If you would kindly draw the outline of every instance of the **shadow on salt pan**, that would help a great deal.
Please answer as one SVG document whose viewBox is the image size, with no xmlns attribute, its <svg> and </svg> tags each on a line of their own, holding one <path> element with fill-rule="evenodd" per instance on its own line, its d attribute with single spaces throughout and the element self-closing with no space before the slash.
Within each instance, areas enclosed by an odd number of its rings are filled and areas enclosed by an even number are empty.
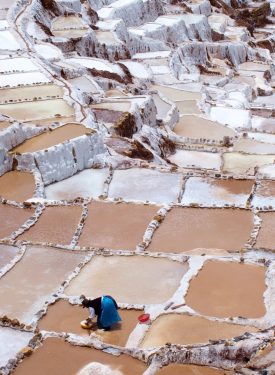
<svg viewBox="0 0 275 375">
<path fill-rule="evenodd" d="M 103 169 L 89 169 L 82 171 L 71 177 L 59 182 L 50 185 L 45 188 L 46 198 L 52 200 L 69 200 L 74 199 L 78 197 L 90 197 L 95 198 L 103 194 L 104 190 L 104 183 L 107 178 L 109 174 L 109 170 L 107 168 Z"/>
<path fill-rule="evenodd" d="M 133 169 L 121 170 L 115 170 L 109 189 L 109 197 L 115 198 L 120 197 L 124 200 L 134 200 L 147 201 L 155 203 L 165 203 L 176 202 L 182 185 L 180 174 L 164 173 L 157 171 L 148 169 L 132 168 Z"/>
<path fill-rule="evenodd" d="M 111 256 L 107 257 L 101 256 L 95 256 L 89 263 L 85 265 L 78 276 L 74 278 L 64 292 L 70 296 L 75 296 L 81 293 L 91 297 L 95 297 L 106 294 L 113 295 L 118 302 L 138 304 L 146 304 L 161 303 L 166 301 L 172 296 L 179 286 L 181 279 L 188 269 L 187 264 L 169 260 L 162 258 L 155 258 L 147 256 Z"/>
</svg>

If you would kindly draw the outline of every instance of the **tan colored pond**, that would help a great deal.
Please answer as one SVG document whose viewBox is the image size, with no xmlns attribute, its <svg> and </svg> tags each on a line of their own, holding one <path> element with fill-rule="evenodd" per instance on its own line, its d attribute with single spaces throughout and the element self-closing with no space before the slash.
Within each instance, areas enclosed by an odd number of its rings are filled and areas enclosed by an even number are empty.
<svg viewBox="0 0 275 375">
<path fill-rule="evenodd" d="M 14 148 L 11 152 L 28 153 L 39 151 L 56 145 L 62 143 L 66 141 L 92 132 L 91 130 L 80 124 L 66 124 L 51 131 L 47 131 L 39 135 L 29 139 L 24 142 L 20 145 Z"/>
<path fill-rule="evenodd" d="M 225 250 L 237 250 L 243 247 L 249 238 L 253 227 L 253 215 L 251 211 L 237 209 L 179 208 L 175 207 L 167 215 L 165 219 L 153 235 L 153 239 L 148 249 L 149 251 L 174 252 L 183 252 L 199 248 L 217 248 Z"/>
<path fill-rule="evenodd" d="M 10 122 L 6 121 L 0 121 L 0 131 L 5 129 L 9 127 L 11 124 Z"/>
<path fill-rule="evenodd" d="M 148 225 L 158 210 L 157 206 L 140 205 L 120 203 L 120 204 L 105 203 L 101 202 L 92 202 L 89 206 L 88 216 L 78 244 L 80 246 L 104 247 L 114 249 L 134 249 L 143 240 L 143 236 Z"/>
<path fill-rule="evenodd" d="M 120 111 L 115 111 L 104 109 L 94 109 L 93 112 L 97 121 L 105 123 L 109 123 L 114 124 L 120 119 L 120 117 L 125 113 Z"/>
<path fill-rule="evenodd" d="M 209 340 L 214 340 L 231 338 L 242 334 L 246 332 L 256 332 L 255 327 L 244 326 L 213 321 L 200 317 L 181 314 L 167 314 L 159 317 L 153 322 L 142 343 L 141 344 L 141 348 L 150 348 L 162 346 L 169 342 L 169 343 L 186 345 L 190 344 L 205 343 Z"/>
<path fill-rule="evenodd" d="M 251 139 L 239 139 L 235 144 L 233 148 L 234 151 L 242 152 L 252 154 L 275 154 L 275 145 L 273 144 L 261 142 Z"/>
<path fill-rule="evenodd" d="M 175 102 L 176 105 L 179 111 L 180 115 L 189 114 L 201 114 L 201 112 L 197 104 L 197 101 L 195 100 L 186 100 L 182 101 L 179 101 Z"/>
<path fill-rule="evenodd" d="M 180 136 L 192 138 L 199 138 L 212 139 L 220 141 L 223 140 L 224 135 L 225 136 L 233 137 L 237 134 L 233 130 L 216 122 L 194 115 L 185 115 L 179 119 L 179 121 L 174 127 L 173 131 Z"/>
<path fill-rule="evenodd" d="M 55 121 L 58 121 L 58 115 L 63 116 L 70 116 L 74 114 L 74 110 L 65 100 L 61 99 L 55 99 L 51 100 L 44 100 L 38 101 L 8 104 L 0 105 L 0 112 L 5 115 L 12 117 L 18 120 L 36 120 L 42 118 L 52 118 L 57 117 Z"/>
<path fill-rule="evenodd" d="M 38 325 L 38 329 L 48 331 L 73 333 L 78 335 L 85 336 L 95 333 L 96 335 L 100 336 L 101 340 L 112 345 L 125 346 L 130 334 L 138 323 L 138 316 L 143 312 L 136 310 L 125 310 L 119 309 L 119 314 L 122 320 L 121 322 L 112 327 L 111 331 L 104 331 L 100 329 L 97 329 L 96 325 L 92 330 L 88 330 L 81 328 L 80 321 L 86 319 L 89 314 L 88 310 L 78 305 L 71 305 L 68 301 L 60 300 L 49 307 L 47 314 L 41 319 Z M 95 318 L 94 322 L 96 322 Z"/>
<path fill-rule="evenodd" d="M 145 304 L 160 303 L 164 302 L 171 297 L 178 287 L 181 279 L 188 269 L 188 265 L 162 258 L 158 258 L 138 256 L 111 256 L 107 257 L 101 256 L 96 256 L 84 267 L 80 273 L 70 284 L 65 291 L 66 295 L 73 296 L 84 294 L 94 298 L 100 295 L 112 295 L 119 302 L 138 304 Z"/>
<path fill-rule="evenodd" d="M 266 288 L 265 283 L 265 267 L 232 262 L 212 261 L 207 261 L 196 277 L 191 281 L 186 298 L 186 304 L 196 311 L 204 315 L 220 317 L 241 316 L 248 318 L 257 318 L 263 316 L 266 311 L 263 299 L 263 295 Z"/>
<path fill-rule="evenodd" d="M 38 119 L 31 121 L 23 121 L 26 122 L 29 124 L 33 124 L 36 126 L 48 126 L 54 124 L 52 123 L 57 123 L 60 125 L 62 125 L 74 122 L 76 121 L 75 116 L 63 116 L 59 117 L 60 116 L 46 119 Z"/>
<path fill-rule="evenodd" d="M 0 269 L 8 264 L 17 254 L 19 249 L 18 248 L 13 246 L 5 245 L 0 244 Z"/>
<path fill-rule="evenodd" d="M 49 242 L 59 244 L 70 244 L 70 243 L 79 223 L 82 211 L 82 207 L 78 206 L 53 206 L 51 207 L 46 207 L 42 214 L 39 218 L 35 225 L 18 237 L 19 240 L 22 240 L 34 242 Z"/>
<path fill-rule="evenodd" d="M 266 212 L 264 213 L 259 213 L 259 215 L 262 221 L 260 230 L 257 238 L 256 245 L 257 248 L 262 248 L 266 249 L 275 250 L 275 237 L 274 224 L 275 214 L 272 212 Z"/>
<path fill-rule="evenodd" d="M 80 262 L 84 260 L 85 255 L 79 254 L 72 252 L 67 252 L 58 249 L 38 247 L 29 247 L 21 260 L 6 274 L 0 280 L 0 299 L 6 302 L 0 305 L 0 313 L 8 316 L 11 318 L 16 318 L 23 322 L 28 323 L 34 318 L 34 314 L 40 310 L 50 294 L 54 293 L 58 289 L 61 284 L 77 266 Z"/>
<path fill-rule="evenodd" d="M 46 85 L 26 87 L 4 89 L 0 89 L 0 98 L 1 102 L 13 100 L 20 100 L 24 101 L 28 100 L 32 100 L 35 98 L 40 98 L 44 99 L 52 97 L 63 97 L 64 94 L 62 88 L 59 86 L 51 84 Z"/>
<path fill-rule="evenodd" d="M 127 95 L 123 92 L 117 89 L 112 89 L 105 92 L 105 94 L 106 97 L 115 97 L 120 96 L 118 97 L 125 96 Z"/>
<path fill-rule="evenodd" d="M 162 368 L 158 371 L 157 370 L 156 375 L 227 375 L 234 374 L 227 371 L 204 366 L 188 365 L 175 364 L 171 364 Z"/>
<path fill-rule="evenodd" d="M 255 173 L 255 167 L 259 167 L 266 164 L 270 164 L 274 163 L 275 159 L 275 155 L 263 155 L 243 154 L 236 152 L 230 153 L 224 153 L 223 156 L 224 161 L 223 170 L 225 172 L 237 174 L 241 174 L 254 175 Z"/>
<path fill-rule="evenodd" d="M 130 109 L 131 105 L 130 101 L 124 101 L 120 100 L 122 101 L 106 102 L 98 104 L 95 104 L 90 107 L 93 109 L 107 109 L 113 111 L 128 112 Z"/>
<path fill-rule="evenodd" d="M 12 171 L 6 173 L 0 177 L 0 195 L 6 199 L 20 202 L 28 199 L 32 197 L 34 193 L 35 189 L 35 182 L 34 177 L 31 173 L 18 171 Z"/>
<path fill-rule="evenodd" d="M 72 28 L 70 29 L 56 30 L 52 30 L 52 34 L 56 37 L 73 38 L 79 38 L 83 36 L 88 33 L 88 28 L 82 28 L 78 29 L 76 28 Z"/>
<path fill-rule="evenodd" d="M 82 19 L 83 18 L 76 15 L 69 15 L 65 16 L 62 16 L 54 18 L 51 24 L 52 31 L 53 30 L 59 30 L 65 28 L 72 28 L 70 29 L 76 28 L 80 28 L 86 25 Z"/>
<path fill-rule="evenodd" d="M 103 31 L 97 30 L 96 32 L 95 30 L 96 37 L 99 43 L 106 44 L 116 44 L 120 42 L 115 38 L 115 37 L 113 33 L 109 31 Z"/>
<path fill-rule="evenodd" d="M 102 352 L 103 351 L 85 347 L 75 346 L 58 338 L 47 338 L 41 347 L 36 350 L 31 356 L 24 359 L 19 365 L 13 373 L 17 375 L 28 375 L 32 374 L 47 375 L 84 375 L 79 371 L 90 363 L 98 363 L 97 367 L 92 366 L 91 374 L 95 373 L 95 369 L 100 370 L 104 373 L 108 370 L 107 374 L 120 375 L 142 375 L 146 369 L 146 365 L 142 362 L 129 356 L 125 355 L 116 356 Z"/>
<path fill-rule="evenodd" d="M 0 215 L 1 219 L 0 234 L 0 238 L 3 238 L 10 235 L 12 232 L 18 229 L 33 215 L 34 211 L 34 209 L 30 209 L 30 208 L 27 209 L 19 208 L 12 206 L 0 204 Z"/>
<path fill-rule="evenodd" d="M 184 90 L 179 90 L 172 87 L 159 85 L 152 85 L 151 89 L 153 90 L 157 90 L 170 100 L 173 101 L 184 101 L 188 100 L 189 101 L 200 100 L 201 98 L 201 93 L 197 92 L 193 92 Z"/>
</svg>

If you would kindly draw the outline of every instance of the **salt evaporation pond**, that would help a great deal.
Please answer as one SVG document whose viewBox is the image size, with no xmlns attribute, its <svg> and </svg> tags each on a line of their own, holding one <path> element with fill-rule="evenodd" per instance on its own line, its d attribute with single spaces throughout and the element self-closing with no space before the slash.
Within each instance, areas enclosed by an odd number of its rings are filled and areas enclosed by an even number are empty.
<svg viewBox="0 0 275 375">
<path fill-rule="evenodd" d="M 163 173 L 150 169 L 132 168 L 125 170 L 115 170 L 109 189 L 108 196 L 114 198 L 121 197 L 125 200 L 132 200 L 149 201 L 155 203 L 165 203 L 176 202 L 181 188 L 182 183 L 180 174 Z"/>
<path fill-rule="evenodd" d="M 29 87 L 29 86 L 17 88 L 0 89 L 0 98 L 1 102 L 7 101 L 17 101 L 15 100 L 24 101 L 30 101 L 40 99 L 44 99 L 56 97 L 63 97 L 64 94 L 62 88 L 56 85 L 48 84 L 43 85 L 33 86 Z"/>
<path fill-rule="evenodd" d="M 225 136 L 233 137 L 237 134 L 233 130 L 222 125 L 218 123 L 204 118 L 199 116 L 193 115 L 185 115 L 180 118 L 178 122 L 173 129 L 176 134 L 183 137 L 194 138 L 202 138 L 220 141 L 222 141 Z"/>
<path fill-rule="evenodd" d="M 191 114 L 200 114 L 201 112 L 198 106 L 197 101 L 193 100 L 186 100 L 182 101 L 179 101 L 175 102 L 176 105 L 179 111 L 180 115 Z"/>
<path fill-rule="evenodd" d="M 236 250 L 241 249 L 250 237 L 251 232 L 253 228 L 253 213 L 247 210 L 235 209 L 195 208 L 182 208 L 174 207 L 167 215 L 165 219 L 156 231 L 148 248 L 149 251 L 173 252 L 183 252 L 199 248 L 217 248 L 225 250 Z"/>
<path fill-rule="evenodd" d="M 47 314 L 39 321 L 38 328 L 39 330 L 43 330 L 57 332 L 65 332 L 72 333 L 83 336 L 87 336 L 93 333 L 100 337 L 101 340 L 109 344 L 120 346 L 125 346 L 129 336 L 138 323 L 138 316 L 143 312 L 139 310 L 126 310 L 120 309 L 119 311 L 122 321 L 116 324 L 111 331 L 104 331 L 95 326 L 92 330 L 86 330 L 80 327 L 79 321 L 86 319 L 88 315 L 86 310 L 79 305 L 71 305 L 68 301 L 60 300 L 48 308 Z"/>
<path fill-rule="evenodd" d="M 217 153 L 208 152 L 194 151 L 181 150 L 177 150 L 175 154 L 171 155 L 169 158 L 170 162 L 174 163 L 180 167 L 187 168 L 191 168 L 220 170 L 221 166 L 221 155 Z"/>
<path fill-rule="evenodd" d="M 37 222 L 24 233 L 18 237 L 18 240 L 25 241 L 29 241 L 38 243 L 49 242 L 57 244 L 69 244 L 72 240 L 74 234 L 80 221 L 82 210 L 82 206 L 53 206 L 51 207 L 46 207 L 42 214 L 39 218 Z"/>
<path fill-rule="evenodd" d="M 13 374 L 20 375 L 28 375 L 32 374 L 47 375 L 58 375 L 62 374 L 71 375 L 81 375 L 80 372 L 83 368 L 89 364 L 99 364 L 99 365 L 92 367 L 94 371 L 100 371 L 98 369 L 109 370 L 108 375 L 142 375 L 146 369 L 146 365 L 144 363 L 124 354 L 117 356 L 105 353 L 103 351 L 90 348 L 72 345 L 60 338 L 47 338 L 39 348 L 29 357 L 24 359 L 15 370 Z M 100 363 L 106 365 L 100 367 Z"/>
<path fill-rule="evenodd" d="M 69 296 L 79 295 L 80 292 L 90 297 L 98 297 L 96 296 L 107 294 L 116 296 L 116 301 L 132 304 L 143 304 L 162 303 L 169 299 L 174 293 L 179 286 L 181 279 L 188 269 L 188 265 L 166 259 L 143 256 L 112 256 L 108 257 L 100 256 L 96 256 L 84 267 L 80 273 L 70 284 L 64 292 Z M 111 279 L 116 282 L 110 282 Z"/>
<path fill-rule="evenodd" d="M 156 85 L 152 85 L 151 88 L 153 90 L 157 90 L 167 98 L 172 101 L 200 100 L 201 98 L 201 93 L 177 89 L 171 86 Z"/>
<path fill-rule="evenodd" d="M 84 259 L 85 255 L 70 252 L 66 253 L 58 249 L 38 247 L 29 247 L 21 260 L 7 273 L 0 279 L 0 299 L 6 302 L 0 306 L 0 314 L 7 315 L 11 318 L 18 318 L 21 322 L 30 323 L 34 318 L 35 313 L 39 311 L 49 296 L 57 290 L 61 284 L 74 270 Z M 51 272 L 54 268 L 55 272 Z"/>
<path fill-rule="evenodd" d="M 0 270 L 3 266 L 4 268 L 9 262 L 13 260 L 18 253 L 19 249 L 17 247 L 1 244 L 0 245 Z"/>
<path fill-rule="evenodd" d="M 236 316 L 242 316 L 248 318 L 258 318 L 264 316 L 266 311 L 263 298 L 263 295 L 266 288 L 265 283 L 265 277 L 266 267 L 233 262 L 211 261 L 207 261 L 194 279 L 191 280 L 186 298 L 186 304 L 196 311 L 203 315 L 220 317 L 220 318 Z"/>
<path fill-rule="evenodd" d="M 13 329 L 5 327 L 0 327 L 0 368 L 8 363 L 9 359 L 14 358 L 19 351 L 28 345 L 29 341 L 33 338 L 33 333 L 20 331 Z"/>
<path fill-rule="evenodd" d="M 171 364 L 162 368 L 158 371 L 157 370 L 156 375 L 232 375 L 234 374 L 228 371 L 227 371 L 204 366 L 188 365 L 175 364 Z"/>
<path fill-rule="evenodd" d="M 253 180 L 236 180 L 230 179 L 220 180 L 212 178 L 190 177 L 185 184 L 185 188 L 181 203 L 186 205 L 193 203 L 201 204 L 205 206 L 221 205 L 230 204 L 244 207 L 251 192 L 255 181 Z"/>
<path fill-rule="evenodd" d="M 229 153 L 224 153 L 223 156 L 224 163 L 223 167 L 223 171 L 228 173 L 232 173 L 236 175 L 242 174 L 253 175 L 255 174 L 255 168 L 260 167 L 266 164 L 274 163 L 275 159 L 275 155 L 261 155 L 245 154 L 234 152 Z"/>
<path fill-rule="evenodd" d="M 25 209 L 12 206 L 4 204 L 0 204 L 0 215 L 1 219 L 0 234 L 0 238 L 3 238 L 9 236 L 14 231 L 19 229 L 34 213 L 34 209 L 30 208 Z"/>
<path fill-rule="evenodd" d="M 84 170 L 69 178 L 50 185 L 45 188 L 46 198 L 52 200 L 69 200 L 74 199 L 78 197 L 90 197 L 94 198 L 98 197 L 104 193 L 105 182 L 109 175 L 109 171 L 106 167 L 102 169 L 90 169 Z"/>
<path fill-rule="evenodd" d="M 274 220 L 275 216 L 274 212 L 267 212 L 263 213 L 258 214 L 261 220 L 262 220 L 261 224 L 261 228 L 260 228 L 255 247 L 257 248 L 261 248 L 266 249 L 275 250 L 275 239 L 274 224 Z"/>
<path fill-rule="evenodd" d="M 209 320 L 201 317 L 182 314 L 169 314 L 165 315 L 162 315 L 154 321 L 141 344 L 142 349 L 164 346 L 168 342 L 174 344 L 190 345 L 191 344 L 206 343 L 210 340 L 226 339 L 241 335 L 246 332 L 256 332 L 255 327 L 244 326 L 236 324 L 232 324 Z"/>
<path fill-rule="evenodd" d="M 31 173 L 19 171 L 12 171 L 6 173 L 0 177 L 0 194 L 3 198 L 15 201 L 24 201 L 32 197 L 34 193 L 35 189 L 35 182 L 34 177 Z"/>
<path fill-rule="evenodd" d="M 82 247 L 104 247 L 114 249 L 135 249 L 138 244 L 143 241 L 143 236 L 147 227 L 157 212 L 158 208 L 155 206 L 151 206 L 128 204 L 123 203 L 117 204 L 98 202 L 93 202 L 89 205 L 88 216 L 85 222 L 85 225 L 79 240 L 78 245 Z"/>
<path fill-rule="evenodd" d="M 67 124 L 50 131 L 49 130 L 39 135 L 27 140 L 18 146 L 12 149 L 12 152 L 29 153 L 39 151 L 54 146 L 58 144 L 77 137 L 87 134 L 91 133 L 91 130 L 82 125 L 78 124 Z"/>
<path fill-rule="evenodd" d="M 256 191 L 253 197 L 252 203 L 253 207 L 259 207 L 264 208 L 262 207 L 267 207 L 271 208 L 274 204 L 275 207 L 275 181 L 264 180 L 259 182 L 257 185 Z"/>
</svg>

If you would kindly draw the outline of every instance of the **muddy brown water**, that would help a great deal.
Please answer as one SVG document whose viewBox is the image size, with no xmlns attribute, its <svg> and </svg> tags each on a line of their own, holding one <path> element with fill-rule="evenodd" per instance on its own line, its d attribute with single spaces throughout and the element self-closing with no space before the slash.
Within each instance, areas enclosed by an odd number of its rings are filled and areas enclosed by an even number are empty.
<svg viewBox="0 0 275 375">
<path fill-rule="evenodd" d="M 233 374 L 233 373 L 223 370 L 208 367 L 204 366 L 188 365 L 175 364 L 171 364 L 162 368 L 158 371 L 157 371 L 155 375 L 229 375 Z"/>
<path fill-rule="evenodd" d="M 235 324 L 231 324 L 213 321 L 200 317 L 183 314 L 167 314 L 159 317 L 155 320 L 146 335 L 141 345 L 141 348 L 150 348 L 162 346 L 169 342 L 175 344 L 180 344 L 184 345 L 202 343 L 206 343 L 209 339 L 214 340 L 230 338 L 241 335 L 246 332 L 255 332 L 256 328 L 247 326 L 243 326 Z"/>
<path fill-rule="evenodd" d="M 24 121 L 29 120 L 37 120 L 41 118 L 51 118 L 56 115 L 65 116 L 70 116 L 74 114 L 74 110 L 65 100 L 61 99 L 54 99 L 50 100 L 44 100 L 29 102 L 6 104 L 0 105 L 0 109 L 1 113 L 7 116 L 15 118 L 15 119 Z"/>
<path fill-rule="evenodd" d="M 130 334 L 138 323 L 138 316 L 144 312 L 135 310 L 125 310 L 119 309 L 119 314 L 122 320 L 121 322 L 113 326 L 110 331 L 106 331 L 98 329 L 96 324 L 92 330 L 83 329 L 80 325 L 80 321 L 86 319 L 89 314 L 88 309 L 84 309 L 78 305 L 71 305 L 68 301 L 60 300 L 49 307 L 47 313 L 40 321 L 38 325 L 38 329 L 41 330 L 72 333 L 83 336 L 86 336 L 94 333 L 100 337 L 102 341 L 114 345 L 121 346 L 125 346 L 126 343 Z"/>
<path fill-rule="evenodd" d="M 46 98 L 54 96 L 57 97 L 63 97 L 63 92 L 62 88 L 56 85 L 50 84 L 46 85 L 26 87 L 3 89 L 0 90 L 0 98 L 1 102 L 12 100 L 32 100 L 35 98 Z"/>
<path fill-rule="evenodd" d="M 212 261 L 207 261 L 194 279 L 190 283 L 186 298 L 186 303 L 194 310 L 204 315 L 220 317 L 241 316 L 248 318 L 255 318 L 262 317 L 266 311 L 264 304 L 263 295 L 266 288 L 265 283 L 265 267 L 232 262 Z"/>
<path fill-rule="evenodd" d="M 84 246 L 103 247 L 115 249 L 134 249 L 143 240 L 143 236 L 148 225 L 158 210 L 158 206 L 150 206 L 120 203 L 121 204 L 117 204 L 98 202 L 92 202 L 89 206 L 88 216 L 86 220 L 85 225 L 78 244 L 80 246 Z"/>
<path fill-rule="evenodd" d="M 245 194 L 249 194 L 255 181 L 253 180 L 245 180 L 225 179 L 218 180 L 216 179 L 208 179 L 207 182 L 214 188 L 216 187 L 224 189 L 227 193 L 234 195 Z"/>
<path fill-rule="evenodd" d="M 117 370 L 120 371 L 115 375 L 142 375 L 146 369 L 146 365 L 142 362 L 129 356 L 125 355 L 116 356 L 102 352 L 102 351 L 86 347 L 74 346 L 58 338 L 49 338 L 44 341 L 42 346 L 35 351 L 30 357 L 24 359 L 15 370 L 14 374 L 19 375 L 28 375 L 32 374 L 47 375 L 77 375 L 80 370 L 89 363 L 94 362 L 105 364 L 113 371 Z"/>
<path fill-rule="evenodd" d="M 26 153 L 27 152 L 34 152 L 45 149 L 74 138 L 87 134 L 91 133 L 91 130 L 82 125 L 78 124 L 68 124 L 57 128 L 51 131 L 48 131 L 32 138 L 24 142 L 20 145 L 12 149 L 12 152 Z"/>
<path fill-rule="evenodd" d="M 232 130 L 218 123 L 198 116 L 192 115 L 185 115 L 179 119 L 179 121 L 174 127 L 173 131 L 180 136 L 192 138 L 203 138 L 208 139 L 223 140 L 224 136 L 234 137 L 236 133 Z"/>
<path fill-rule="evenodd" d="M 181 252 L 191 250 L 198 248 L 216 248 L 226 250 L 239 250 L 246 243 L 250 236 L 253 226 L 253 213 L 247 210 L 227 209 L 173 208 L 167 215 L 165 219 L 161 224 L 154 234 L 152 241 L 148 249 L 150 251 L 173 252 Z"/>
<path fill-rule="evenodd" d="M 259 233 L 257 237 L 256 246 L 254 247 L 258 248 L 262 248 L 266 249 L 275 250 L 275 234 L 274 227 L 275 213 L 273 212 L 267 212 L 265 213 L 260 213 L 259 215 L 262 220 L 261 227 Z"/>
<path fill-rule="evenodd" d="M 13 246 L 5 245 L 1 245 L 0 243 L 0 268 L 1 268 L 7 265 L 17 254 L 19 249 Z"/>
<path fill-rule="evenodd" d="M 24 240 L 34 242 L 49 242 L 59 244 L 70 244 L 71 241 L 79 223 L 82 211 L 82 207 L 78 206 L 54 206 L 52 207 L 46 207 L 42 214 L 39 218 L 35 225 L 18 237 L 18 240 Z"/>
<path fill-rule="evenodd" d="M 6 173 L 0 177 L 0 194 L 3 198 L 19 202 L 24 201 L 32 197 L 34 193 L 35 189 L 35 182 L 34 177 L 31 173 L 18 171 L 12 171 Z"/>
<path fill-rule="evenodd" d="M 23 322 L 28 323 L 33 319 L 35 313 L 39 311 L 49 296 L 59 288 L 61 284 L 78 265 L 78 264 L 84 260 L 85 255 L 75 253 L 57 249 L 42 247 L 29 247 L 21 260 L 6 274 L 0 280 L 0 295 L 1 301 L 6 301 L 0 305 L 0 315 L 5 314 L 11 318 L 16 318 Z"/>
<path fill-rule="evenodd" d="M 30 208 L 27 209 L 19 208 L 12 206 L 0 204 L 0 216 L 1 220 L 0 233 L 0 238 L 3 238 L 10 235 L 12 232 L 18 229 L 33 215 L 34 211 L 34 209 L 30 209 Z"/>
<path fill-rule="evenodd" d="M 162 258 L 158 258 L 138 256 L 111 256 L 107 257 L 101 256 L 97 256 L 92 259 L 81 271 L 79 275 L 74 279 L 66 289 L 65 293 L 70 296 L 74 296 L 82 294 L 95 298 L 99 295 L 112 295 L 118 302 L 146 304 L 166 302 L 172 296 L 179 286 L 181 279 L 188 269 L 188 265 Z"/>
</svg>

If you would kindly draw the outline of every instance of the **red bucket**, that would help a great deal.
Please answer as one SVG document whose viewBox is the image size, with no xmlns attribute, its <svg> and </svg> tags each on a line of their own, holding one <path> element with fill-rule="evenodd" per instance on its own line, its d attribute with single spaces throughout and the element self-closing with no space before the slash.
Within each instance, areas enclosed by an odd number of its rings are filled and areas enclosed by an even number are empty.
<svg viewBox="0 0 275 375">
<path fill-rule="evenodd" d="M 140 323 L 145 323 L 149 321 L 150 319 L 150 314 L 143 314 L 139 316 L 138 319 Z"/>
</svg>

